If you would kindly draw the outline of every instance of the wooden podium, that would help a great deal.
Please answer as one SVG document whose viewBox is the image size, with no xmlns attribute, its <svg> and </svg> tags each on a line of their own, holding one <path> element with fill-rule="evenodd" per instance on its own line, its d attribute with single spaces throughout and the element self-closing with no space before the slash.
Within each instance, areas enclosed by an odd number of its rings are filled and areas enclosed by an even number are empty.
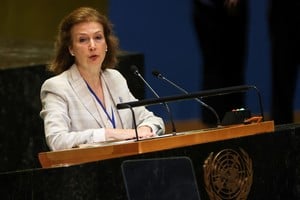
<svg viewBox="0 0 300 200">
<path fill-rule="evenodd" d="M 298 190 L 300 181 L 299 175 L 300 157 L 300 124 L 293 124 L 274 127 L 274 123 L 270 121 L 255 124 L 231 126 L 220 128 L 181 132 L 174 136 L 172 135 L 139 141 L 108 142 L 61 151 L 45 152 L 38 153 L 42 168 L 37 168 L 0 173 L 0 191 L 2 199 L 43 199 L 47 200 L 66 199 L 109 199 L 113 200 L 128 199 L 128 183 L 138 184 L 134 189 L 140 191 L 139 187 L 145 187 L 154 194 L 164 194 L 159 190 L 149 189 L 149 185 L 156 186 L 155 177 L 159 178 L 158 182 L 184 183 L 182 177 L 193 172 L 198 191 L 202 200 L 212 200 L 211 195 L 218 195 L 219 199 L 243 199 L 241 198 L 228 198 L 236 194 L 245 199 L 253 200 L 264 199 L 287 199 L 294 200 L 299 199 L 300 195 Z M 189 159 L 192 166 L 185 168 L 180 164 L 167 161 L 171 160 L 179 160 L 183 158 Z M 131 173 L 125 179 L 124 167 L 126 163 L 135 163 L 133 169 L 131 164 L 129 169 Z M 134 181 L 149 174 L 156 175 L 145 181 Z M 178 192 L 178 189 L 166 189 L 166 194 Z M 143 163 L 141 167 L 137 163 Z"/>
<path fill-rule="evenodd" d="M 243 124 L 219 128 L 207 129 L 190 131 L 177 133 L 175 136 L 170 134 L 160 137 L 137 141 L 129 141 L 107 142 L 91 145 L 87 145 L 83 147 L 68 150 L 44 152 L 39 153 L 39 160 L 43 168 L 58 167 L 67 166 L 91 162 L 114 158 L 116 158 L 146 153 L 184 147 L 212 142 L 225 140 L 247 136 L 270 132 L 274 132 L 274 121 L 264 121 L 266 122 L 256 123 L 245 125 Z"/>
</svg>

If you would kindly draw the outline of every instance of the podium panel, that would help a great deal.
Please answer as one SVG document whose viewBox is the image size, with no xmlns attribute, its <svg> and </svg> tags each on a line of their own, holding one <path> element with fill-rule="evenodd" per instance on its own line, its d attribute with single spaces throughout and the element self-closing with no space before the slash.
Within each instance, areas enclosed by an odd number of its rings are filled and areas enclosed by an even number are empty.
<svg viewBox="0 0 300 200">
<path fill-rule="evenodd" d="M 171 142 L 165 138 L 154 140 L 160 146 L 164 146 L 160 150 L 144 152 L 102 159 L 85 163 L 41 168 L 3 173 L 0 174 L 0 192 L 3 199 L 72 199 L 102 199 L 119 200 L 128 199 L 125 180 L 122 171 L 122 164 L 126 162 L 143 160 L 168 159 L 176 157 L 188 157 L 191 161 L 201 200 L 211 200 L 211 195 L 215 195 L 216 199 L 238 199 L 234 197 L 244 197 L 249 200 L 282 199 L 295 200 L 300 198 L 300 193 L 298 189 L 300 185 L 299 171 L 300 161 L 300 125 L 289 125 L 281 127 L 275 127 L 275 131 L 260 133 L 254 133 L 243 136 L 235 136 L 230 138 L 230 133 L 224 132 L 224 139 L 212 140 L 209 136 L 204 134 L 208 139 L 201 143 L 199 138 L 202 133 L 188 135 L 186 140 L 181 136 L 170 137 Z M 150 150 L 149 144 L 145 146 L 139 142 L 134 142 L 140 145 L 140 151 Z M 153 165 L 151 173 L 161 170 L 160 166 Z M 181 146 L 175 146 L 173 141 L 179 141 L 182 139 Z M 182 145 L 186 141 L 195 141 L 190 144 Z M 84 150 L 98 149 L 100 147 L 91 147 Z M 84 151 L 81 156 L 88 155 L 89 151 Z M 250 187 L 245 187 L 246 183 Z"/>
<path fill-rule="evenodd" d="M 154 200 L 164 200 L 168 199 L 177 200 L 187 199 L 192 200 L 200 200 L 198 189 L 193 167 L 192 162 L 188 157 L 170 157 L 166 158 L 142 159 L 125 160 L 121 165 L 123 177 L 127 194 L 128 200 L 137 200 L 141 199 Z"/>
</svg>

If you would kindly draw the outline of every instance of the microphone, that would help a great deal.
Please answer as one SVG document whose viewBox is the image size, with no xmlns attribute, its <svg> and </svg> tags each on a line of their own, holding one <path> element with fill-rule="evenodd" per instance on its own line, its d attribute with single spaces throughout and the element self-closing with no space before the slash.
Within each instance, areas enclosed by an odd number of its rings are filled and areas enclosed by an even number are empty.
<svg viewBox="0 0 300 200">
<path fill-rule="evenodd" d="M 137 67 L 134 65 L 131 66 L 131 71 L 132 71 L 134 75 L 138 76 L 145 84 L 157 98 L 161 98 L 159 96 L 154 90 L 142 76 L 139 72 Z M 163 103 L 166 109 L 169 116 L 171 122 L 173 135 L 177 134 L 176 133 L 176 130 L 174 122 L 169 106 L 165 102 Z"/>
<path fill-rule="evenodd" d="M 162 75 L 161 73 L 155 70 L 152 71 L 152 75 L 154 75 L 154 76 L 167 82 L 182 92 L 186 94 L 189 94 L 186 90 L 176 84 L 163 76 Z M 217 122 L 217 123 L 218 128 L 221 124 L 220 119 L 217 113 L 213 108 L 202 101 L 201 100 L 200 98 L 195 98 L 195 100 L 201 104 L 203 106 L 212 111 L 216 118 Z"/>
</svg>

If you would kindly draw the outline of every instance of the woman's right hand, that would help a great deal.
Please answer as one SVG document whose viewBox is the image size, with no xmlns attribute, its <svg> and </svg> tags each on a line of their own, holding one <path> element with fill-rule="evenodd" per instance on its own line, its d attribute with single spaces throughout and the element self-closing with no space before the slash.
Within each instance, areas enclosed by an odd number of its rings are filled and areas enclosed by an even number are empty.
<svg viewBox="0 0 300 200">
<path fill-rule="evenodd" d="M 135 129 L 114 129 L 108 128 L 106 129 L 105 130 L 106 140 L 125 140 L 134 139 L 136 138 L 136 134 Z M 152 131 L 150 127 L 146 126 L 142 126 L 137 129 L 139 138 L 140 139 L 153 137 L 155 135 Z"/>
</svg>

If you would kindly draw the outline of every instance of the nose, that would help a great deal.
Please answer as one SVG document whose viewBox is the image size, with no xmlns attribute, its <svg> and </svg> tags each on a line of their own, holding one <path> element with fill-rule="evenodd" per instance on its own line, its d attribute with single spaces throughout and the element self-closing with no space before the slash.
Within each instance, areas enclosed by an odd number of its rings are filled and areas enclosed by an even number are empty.
<svg viewBox="0 0 300 200">
<path fill-rule="evenodd" d="M 95 50 L 96 47 L 95 42 L 93 39 L 90 39 L 89 48 L 91 50 Z"/>
</svg>

